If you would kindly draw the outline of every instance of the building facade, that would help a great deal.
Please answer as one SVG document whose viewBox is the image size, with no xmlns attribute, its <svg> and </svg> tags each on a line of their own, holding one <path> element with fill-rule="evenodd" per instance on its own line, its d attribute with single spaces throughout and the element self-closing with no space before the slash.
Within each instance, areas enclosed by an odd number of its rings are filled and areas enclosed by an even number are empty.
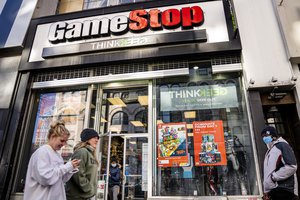
<svg viewBox="0 0 300 200">
<path fill-rule="evenodd" d="M 262 162 L 266 148 L 260 137 L 260 130 L 267 124 L 275 126 L 283 137 L 290 141 L 299 159 L 297 147 L 299 128 L 297 75 L 299 75 L 297 45 L 291 46 L 297 38 L 288 35 L 285 22 L 294 20 L 296 25 L 288 28 L 298 31 L 295 16 L 290 11 L 290 18 L 280 18 L 295 7 L 283 1 L 279 2 L 224 0 L 201 1 L 197 0 L 153 1 L 50 1 L 39 0 L 36 6 L 19 63 L 8 62 L 9 69 L 17 65 L 15 87 L 10 89 L 12 98 L 5 100 L 7 117 L 3 115 L 3 145 L 1 161 L 2 184 L 2 199 L 22 199 L 27 166 L 30 156 L 34 150 L 45 143 L 49 126 L 54 120 L 63 119 L 71 133 L 68 143 L 61 152 L 65 161 L 70 158 L 75 144 L 79 141 L 81 129 L 88 127 L 96 129 L 102 135 L 97 149 L 100 161 L 98 173 L 98 191 L 96 199 L 108 199 L 107 173 L 111 156 L 115 156 L 122 167 L 123 178 L 120 199 L 258 199 L 262 198 L 261 171 Z M 7 53 L 4 57 L 8 59 L 12 54 Z"/>
<path fill-rule="evenodd" d="M 36 1 L 27 0 L 8 1 L 4 0 L 0 2 L 0 24 L 1 28 L 0 35 L 0 76 L 1 84 L 0 89 L 1 91 L 0 98 L 0 173 L 1 178 L 0 185 L 0 198 L 2 198 L 6 190 L 7 182 L 3 180 L 10 179 L 10 170 L 12 165 L 11 163 L 15 153 L 13 150 L 14 141 L 17 141 L 16 134 L 7 134 L 16 132 L 16 127 L 11 127 L 10 124 L 19 120 L 20 113 L 15 111 L 16 106 L 13 106 L 15 97 L 14 96 L 19 79 L 18 72 L 26 33 L 34 11 Z"/>
</svg>

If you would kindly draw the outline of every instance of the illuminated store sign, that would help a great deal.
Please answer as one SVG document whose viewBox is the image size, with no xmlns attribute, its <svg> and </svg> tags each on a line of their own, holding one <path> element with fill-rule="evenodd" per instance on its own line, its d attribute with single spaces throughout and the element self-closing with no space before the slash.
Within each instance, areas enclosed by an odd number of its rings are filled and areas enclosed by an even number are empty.
<svg viewBox="0 0 300 200">
<path fill-rule="evenodd" d="M 171 8 L 162 12 L 158 9 L 152 9 L 149 11 L 143 10 L 145 9 L 131 11 L 128 17 L 124 15 L 113 16 L 111 19 L 105 16 L 100 18 L 96 18 L 79 22 L 78 21 L 69 23 L 65 22 L 57 22 L 52 24 L 49 32 L 48 39 L 51 43 L 55 43 L 100 37 L 106 37 L 112 35 L 121 35 L 127 33 L 128 31 L 136 33 L 147 31 L 150 27 L 151 30 L 174 29 L 181 26 L 184 29 L 189 29 L 195 26 L 200 26 L 204 21 L 203 11 L 201 7 L 197 6 L 190 7 L 184 7 L 180 10 Z"/>
<path fill-rule="evenodd" d="M 238 104 L 236 88 L 235 86 L 230 86 L 210 85 L 208 86 L 195 86 L 176 88 L 162 88 L 160 93 L 161 105 L 161 111 L 187 110 L 193 110 L 200 109 L 198 110 L 208 109 L 227 108 L 234 107 L 238 107 Z"/>
<path fill-rule="evenodd" d="M 229 42 L 228 32 L 223 5 L 223 1 L 206 1 L 202 2 L 145 9 L 141 9 L 116 13 L 110 13 L 71 19 L 47 23 L 38 24 L 35 32 L 31 51 L 30 52 L 29 62 L 34 62 L 43 61 L 49 58 L 97 53 L 103 53 L 103 55 L 110 50 L 116 51 L 131 48 L 156 48 L 161 46 L 178 45 L 190 43 L 194 43 L 196 48 L 202 48 L 202 44 Z"/>
</svg>

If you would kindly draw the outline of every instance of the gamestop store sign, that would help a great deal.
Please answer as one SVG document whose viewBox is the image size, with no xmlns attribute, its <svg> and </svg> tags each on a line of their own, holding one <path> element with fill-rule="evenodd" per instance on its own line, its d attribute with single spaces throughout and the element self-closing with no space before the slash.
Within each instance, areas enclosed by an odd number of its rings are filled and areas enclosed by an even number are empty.
<svg viewBox="0 0 300 200">
<path fill-rule="evenodd" d="M 60 21 L 52 23 L 38 25 L 35 36 L 29 62 L 42 61 L 48 58 L 66 55 L 72 55 L 80 53 L 89 53 L 126 48 L 144 46 L 144 47 L 196 42 L 202 42 L 211 43 L 228 41 L 228 36 L 223 5 L 222 1 L 207 2 L 188 4 L 163 7 L 133 10 L 128 12 L 116 13 L 76 19 Z"/>
</svg>

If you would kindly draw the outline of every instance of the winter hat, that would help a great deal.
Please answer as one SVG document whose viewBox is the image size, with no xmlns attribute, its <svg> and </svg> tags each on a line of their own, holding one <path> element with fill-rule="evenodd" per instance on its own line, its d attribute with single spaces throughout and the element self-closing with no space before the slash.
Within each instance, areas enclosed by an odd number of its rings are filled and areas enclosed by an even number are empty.
<svg viewBox="0 0 300 200">
<path fill-rule="evenodd" d="M 80 136 L 81 137 L 81 141 L 84 142 L 85 142 L 92 138 L 97 137 L 98 137 L 99 140 L 99 135 L 94 129 L 86 128 L 87 129 L 83 129 Z"/>
<path fill-rule="evenodd" d="M 275 128 L 271 126 L 268 126 L 266 127 L 262 130 L 261 135 L 265 134 L 270 135 L 274 137 L 278 137 L 278 136 L 277 132 Z"/>
</svg>

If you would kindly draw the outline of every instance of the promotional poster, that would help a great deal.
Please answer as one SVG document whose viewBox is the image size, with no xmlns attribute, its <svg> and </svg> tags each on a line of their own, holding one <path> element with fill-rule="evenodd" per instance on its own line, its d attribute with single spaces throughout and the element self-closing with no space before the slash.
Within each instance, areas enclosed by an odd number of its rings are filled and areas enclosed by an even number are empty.
<svg viewBox="0 0 300 200">
<path fill-rule="evenodd" d="M 224 138 L 223 123 L 220 119 L 215 121 L 205 121 L 193 122 L 194 140 L 194 152 L 195 166 L 209 166 L 226 165 L 227 163 L 226 155 Z"/>
<path fill-rule="evenodd" d="M 41 94 L 39 99 L 39 103 L 35 125 L 34 131 L 33 144 L 33 151 L 47 142 L 48 129 L 49 130 L 52 123 L 57 120 L 63 120 L 67 129 L 69 130 L 70 136 L 67 144 L 61 149 L 61 153 L 62 157 L 67 159 L 73 152 L 73 147 L 79 139 L 79 134 L 83 128 L 83 124 L 85 105 L 86 95 L 86 91 L 76 91 L 72 92 L 68 92 L 50 93 Z"/>
<path fill-rule="evenodd" d="M 158 133 L 158 166 L 161 167 L 168 167 L 185 166 L 188 162 L 188 155 L 187 134 L 186 123 L 168 123 L 164 124 L 159 124 L 157 129 Z"/>
</svg>

